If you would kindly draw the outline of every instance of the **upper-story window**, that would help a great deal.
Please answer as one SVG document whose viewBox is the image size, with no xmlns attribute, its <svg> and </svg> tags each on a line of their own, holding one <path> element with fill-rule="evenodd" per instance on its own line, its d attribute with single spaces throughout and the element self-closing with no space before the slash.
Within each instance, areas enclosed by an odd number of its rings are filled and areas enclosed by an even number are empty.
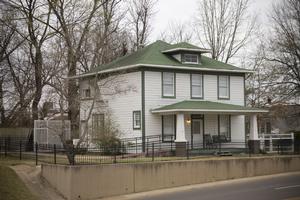
<svg viewBox="0 0 300 200">
<path fill-rule="evenodd" d="M 90 98 L 91 96 L 91 89 L 90 88 L 86 88 L 82 90 L 82 98 Z"/>
<path fill-rule="evenodd" d="M 163 72 L 162 75 L 162 96 L 165 97 L 175 97 L 175 73 L 169 72 Z"/>
<path fill-rule="evenodd" d="M 230 80 L 229 76 L 221 75 L 219 76 L 218 77 L 218 98 L 221 99 L 229 99 L 230 97 Z"/>
<path fill-rule="evenodd" d="M 191 74 L 191 98 L 203 98 L 203 75 L 201 74 Z"/>
<path fill-rule="evenodd" d="M 182 61 L 183 63 L 187 63 L 198 64 L 198 54 L 183 54 L 182 57 Z"/>
</svg>

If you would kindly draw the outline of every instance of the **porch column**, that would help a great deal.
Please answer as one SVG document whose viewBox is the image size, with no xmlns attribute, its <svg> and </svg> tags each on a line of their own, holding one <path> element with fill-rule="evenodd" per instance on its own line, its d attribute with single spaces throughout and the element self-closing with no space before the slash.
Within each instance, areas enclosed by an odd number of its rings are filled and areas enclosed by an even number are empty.
<svg viewBox="0 0 300 200">
<path fill-rule="evenodd" d="M 250 116 L 250 128 L 249 143 L 249 149 L 251 153 L 259 153 L 260 147 L 260 142 L 258 136 L 257 118 L 257 114 L 254 114 Z"/>
<path fill-rule="evenodd" d="M 186 156 L 186 145 L 187 141 L 185 137 L 185 129 L 184 114 L 182 113 L 178 113 L 176 116 L 176 138 L 175 142 L 176 148 L 176 156 Z"/>
</svg>

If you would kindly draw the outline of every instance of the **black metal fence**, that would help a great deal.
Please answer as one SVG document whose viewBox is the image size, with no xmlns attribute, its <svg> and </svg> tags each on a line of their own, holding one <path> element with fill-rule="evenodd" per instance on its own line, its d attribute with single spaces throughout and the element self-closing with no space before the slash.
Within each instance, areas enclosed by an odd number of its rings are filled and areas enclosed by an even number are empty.
<svg viewBox="0 0 300 200">
<path fill-rule="evenodd" d="M 159 140 L 146 141 L 144 153 L 142 150 L 143 143 L 122 142 L 121 144 L 112 146 L 100 146 L 75 148 L 71 146 L 67 149 L 59 148 L 55 145 L 50 145 L 32 144 L 25 138 L 0 138 L 0 157 L 14 157 L 21 160 L 27 159 L 34 161 L 37 165 L 40 163 L 67 164 L 101 164 L 124 163 L 150 162 L 159 161 L 182 160 L 211 156 L 229 156 L 233 155 L 238 156 L 252 156 L 252 155 L 247 142 L 232 142 L 222 143 L 222 142 L 203 145 L 203 143 L 187 143 L 185 148 L 181 148 L 181 153 L 179 156 L 176 151 L 176 146 L 173 141 L 167 142 L 163 142 Z M 287 142 L 278 142 L 274 153 L 279 154 L 291 154 L 296 153 L 286 146 Z M 261 154 L 266 154 L 262 148 Z"/>
</svg>

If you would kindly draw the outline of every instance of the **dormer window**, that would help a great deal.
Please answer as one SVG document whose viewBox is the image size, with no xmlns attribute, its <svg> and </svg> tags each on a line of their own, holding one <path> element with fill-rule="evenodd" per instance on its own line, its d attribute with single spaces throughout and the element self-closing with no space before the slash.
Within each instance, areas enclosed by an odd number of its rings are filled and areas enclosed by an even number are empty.
<svg viewBox="0 0 300 200">
<path fill-rule="evenodd" d="M 183 54 L 182 57 L 182 63 L 193 64 L 198 64 L 198 59 L 199 55 L 197 54 Z"/>
</svg>

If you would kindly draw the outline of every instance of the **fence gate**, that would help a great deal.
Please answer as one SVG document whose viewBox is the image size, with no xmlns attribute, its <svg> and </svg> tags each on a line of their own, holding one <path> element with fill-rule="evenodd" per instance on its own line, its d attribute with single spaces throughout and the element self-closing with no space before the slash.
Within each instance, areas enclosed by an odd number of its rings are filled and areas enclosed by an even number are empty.
<svg viewBox="0 0 300 200">
<path fill-rule="evenodd" d="M 53 146 L 54 144 L 58 147 L 62 147 L 61 139 L 60 137 L 62 136 L 67 140 L 71 138 L 70 131 L 70 121 L 68 120 L 63 120 L 65 121 L 59 120 L 35 120 L 34 123 L 34 143 L 38 143 L 40 145 Z"/>
</svg>

